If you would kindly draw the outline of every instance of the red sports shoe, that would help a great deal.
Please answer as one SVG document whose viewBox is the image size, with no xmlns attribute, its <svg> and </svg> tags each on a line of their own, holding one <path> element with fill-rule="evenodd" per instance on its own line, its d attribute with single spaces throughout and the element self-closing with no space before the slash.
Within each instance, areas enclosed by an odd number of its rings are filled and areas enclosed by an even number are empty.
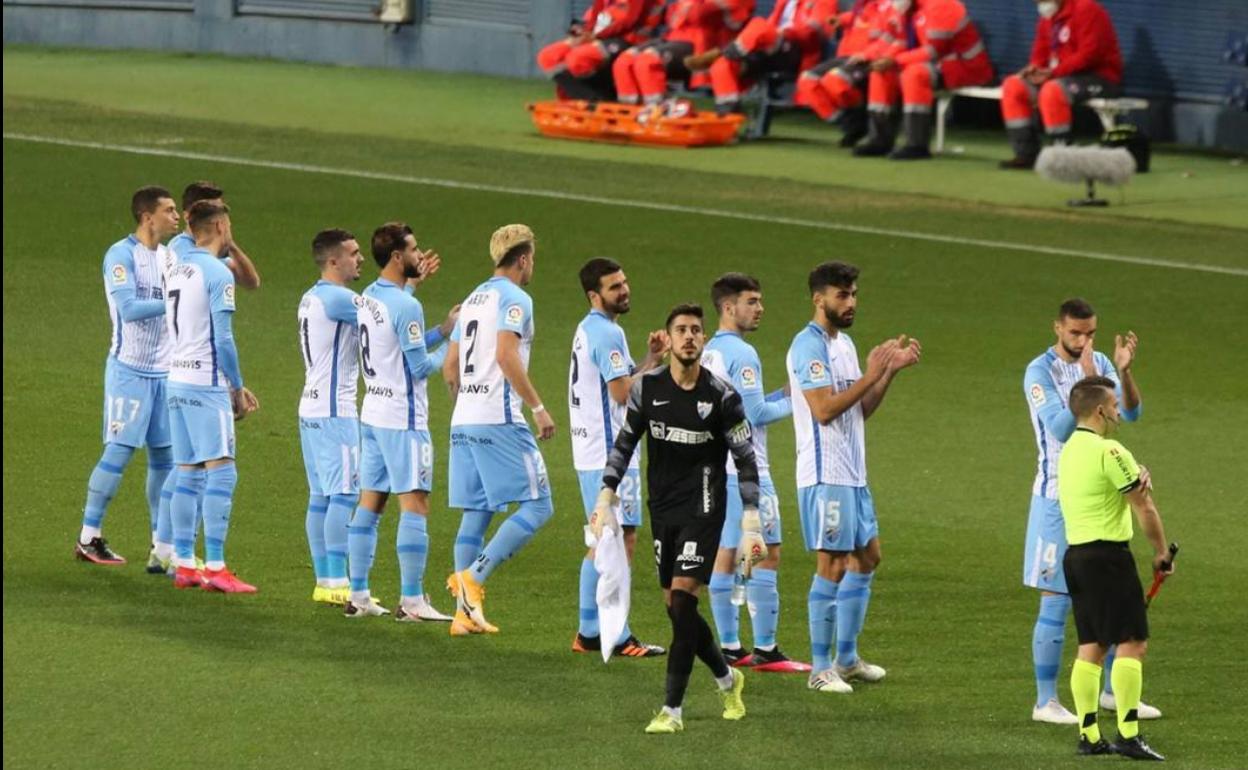
<svg viewBox="0 0 1248 770">
<path fill-rule="evenodd" d="M 206 581 L 203 571 L 195 568 L 177 567 L 174 576 L 174 587 L 180 589 L 202 588 L 206 585 Z"/>
<path fill-rule="evenodd" d="M 203 585 L 203 590 L 227 593 L 257 593 L 256 587 L 237 578 L 228 568 L 218 570 L 204 570 L 205 581 Z"/>
</svg>

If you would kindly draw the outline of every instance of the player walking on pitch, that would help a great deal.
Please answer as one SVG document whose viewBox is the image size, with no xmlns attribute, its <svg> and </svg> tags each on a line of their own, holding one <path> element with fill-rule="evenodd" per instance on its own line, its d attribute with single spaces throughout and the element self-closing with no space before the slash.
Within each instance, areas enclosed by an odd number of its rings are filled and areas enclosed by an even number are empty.
<svg viewBox="0 0 1248 770">
<path fill-rule="evenodd" d="M 391 221 L 373 231 L 371 250 L 381 276 L 363 292 L 358 308 L 361 367 L 367 387 L 361 413 L 360 486 L 364 489 L 347 535 L 351 594 L 343 610 L 348 619 L 389 613 L 371 597 L 368 581 L 376 549 L 378 524 L 391 492 L 399 497 L 401 512 L 395 544 L 400 568 L 401 598 L 395 619 L 406 622 L 451 620 L 431 606 L 423 585 L 429 542 L 427 523 L 433 479 L 433 447 L 428 428 L 427 377 L 440 370 L 447 351 L 445 345 L 433 353 L 456 318 L 454 309 L 441 327 L 426 332 L 423 305 L 403 287 L 439 262 L 436 254 L 421 251 L 409 225 Z"/>
<path fill-rule="evenodd" d="M 1108 377 L 1094 376 L 1080 380 L 1070 391 L 1069 404 L 1078 425 L 1061 450 L 1059 461 L 1059 495 L 1068 545 L 1063 560 L 1063 570 L 1073 606 L 1079 646 L 1070 681 L 1078 716 L 1080 739 L 1076 752 L 1081 755 L 1116 754 L 1139 760 L 1164 760 L 1163 756 L 1150 747 L 1138 730 L 1143 659 L 1147 649 L 1148 623 L 1143 591 L 1130 549 L 1132 530 L 1130 514 L 1132 509 L 1153 548 L 1153 573 L 1172 574 L 1174 569 L 1159 513 L 1152 498 L 1148 474 L 1127 449 L 1111 438 L 1121 423 L 1115 391 L 1120 385 Z M 1117 659 L 1108 677 L 1116 700 L 1119 740 L 1112 744 L 1102 740 L 1097 722 L 1102 666 L 1110 645 L 1117 645 Z"/>
<path fill-rule="evenodd" d="M 449 630 L 452 636 L 499 631 L 483 615 L 484 584 L 501 564 L 514 556 L 553 515 L 550 485 L 544 459 L 523 416 L 522 406 L 529 406 L 541 441 L 555 435 L 555 423 L 526 373 L 534 334 L 533 302 L 523 288 L 533 279 L 536 243 L 532 229 L 519 223 L 500 227 L 491 235 L 489 253 L 495 269 L 492 277 L 477 287 L 464 301 L 447 350 L 443 373 L 455 399 L 451 425 L 449 472 L 450 505 L 463 511 L 454 549 L 455 572 L 448 578 L 448 587 L 457 599 L 456 613 Z M 518 503 L 517 511 L 505 520 L 487 545 L 483 537 L 494 514 L 506 511 L 510 503 Z"/>
<path fill-rule="evenodd" d="M 89 479 L 81 531 L 74 550 L 76 559 L 96 564 L 119 565 L 127 561 L 111 549 L 100 531 L 108 506 L 120 486 L 122 474 L 136 449 L 146 446 L 148 458 L 147 493 L 155 553 L 161 490 L 174 467 L 166 399 L 170 344 L 163 316 L 165 312 L 163 272 L 168 250 L 161 243 L 178 229 L 178 212 L 169 192 L 159 186 L 142 187 L 132 195 L 131 212 L 137 225 L 134 233 L 112 245 L 103 258 L 103 277 L 113 330 L 105 372 L 104 450 Z"/>
<path fill-rule="evenodd" d="M 1083 377 L 1105 376 L 1114 382 L 1122 408 L 1122 419 L 1132 422 L 1139 418 L 1142 406 L 1141 393 L 1131 371 L 1138 340 L 1133 332 L 1116 337 L 1112 360 L 1093 348 L 1098 321 L 1094 309 L 1083 299 L 1071 298 L 1061 305 L 1053 327 L 1057 343 L 1028 364 L 1023 382 L 1038 451 L 1037 469 L 1032 491 L 1024 553 L 1023 584 L 1042 591 L 1039 610 L 1033 633 L 1033 659 L 1037 694 L 1032 720 L 1057 724 L 1077 724 L 1077 717 L 1059 703 L 1056 686 L 1064 641 L 1066 621 L 1071 603 L 1062 566 L 1067 544 L 1058 493 L 1060 448 L 1075 430 L 1076 417 L 1066 404 L 1073 385 Z M 1117 707 L 1107 679 L 1101 707 L 1112 711 Z M 1146 719 L 1161 717 L 1161 711 L 1147 704 L 1140 704 L 1139 716 Z M 1106 668 L 1111 670 L 1115 654 L 1112 647 L 1106 659 Z"/>
<path fill-rule="evenodd" d="M 744 650 L 739 641 L 739 607 L 733 603 L 735 556 L 742 537 L 741 522 L 743 507 L 735 465 L 729 457 L 727 469 L 727 515 L 709 588 L 712 611 L 724 655 L 732 665 L 744 665 L 771 671 L 810 671 L 810 666 L 790 660 L 777 646 L 775 639 L 779 613 L 779 597 L 776 572 L 780 560 L 781 528 L 778 497 L 768 469 L 767 425 L 791 415 L 792 403 L 784 388 L 765 395 L 761 362 L 755 348 L 744 340 L 744 334 L 757 330 L 763 315 L 761 284 L 754 277 L 739 273 L 727 273 L 713 283 L 710 295 L 720 317 L 718 330 L 707 344 L 701 364 L 732 385 L 740 395 L 750 425 L 761 490 L 759 505 L 763 538 L 767 548 L 767 557 L 753 569 L 745 590 L 753 628 L 754 652 Z"/>
<path fill-rule="evenodd" d="M 630 390 L 626 417 L 609 457 L 591 525 L 596 538 L 606 526 L 615 526 L 612 508 L 620 502 L 616 494 L 642 435 L 647 435 L 647 489 L 658 572 L 673 632 L 667 667 L 665 704 L 645 729 L 648 734 L 665 734 L 683 731 L 682 704 L 695 656 L 709 667 L 718 685 L 725 719 L 738 720 L 746 715 L 742 697 L 744 673 L 729 667 L 707 623 L 698 612 L 698 590 L 710 577 L 726 516 L 725 463 L 730 450 L 738 471 L 740 494 L 744 503 L 742 548 L 738 556 L 746 573 L 763 558 L 765 548 L 761 534 L 758 476 L 749 425 L 739 396 L 728 384 L 701 366 L 704 341 L 702 311 L 698 305 L 678 305 L 670 311 L 665 325 L 670 342 L 671 364 L 635 378 Z"/>
<path fill-rule="evenodd" d="M 173 342 L 168 398 L 174 457 L 178 466 L 171 512 L 177 563 L 174 586 L 232 593 L 254 593 L 257 588 L 240 580 L 226 566 L 224 551 L 236 481 L 234 421 L 259 408 L 257 399 L 244 385 L 232 331 L 232 318 L 235 308 L 234 276 L 215 256 L 231 240 L 229 210 L 224 204 L 202 201 L 191 207 L 189 222 L 197 247 L 187 252 L 166 276 L 166 320 Z M 197 570 L 193 550 L 195 519 L 201 497 L 205 536 L 205 571 Z"/>
<path fill-rule="evenodd" d="M 298 341 L 305 369 L 305 380 L 298 409 L 302 452 L 309 488 L 305 527 L 316 578 L 313 601 L 344 605 L 348 598 L 347 561 L 348 523 L 359 496 L 359 425 L 356 399 L 359 371 L 359 337 L 356 305 L 360 298 L 346 285 L 359 278 L 362 257 L 356 237 L 343 229 L 328 229 L 317 233 L 312 242 L 312 256 L 320 271 L 320 279 L 303 295 L 298 308 Z"/>
<path fill-rule="evenodd" d="M 855 322 L 859 268 L 838 261 L 817 265 L 807 280 L 814 306 L 814 319 L 794 338 L 787 359 L 791 389 L 803 395 L 793 399 L 799 509 L 806 548 L 816 552 L 817 560 L 808 599 L 813 671 L 807 686 L 814 691 L 852 693 L 849 678 L 873 683 L 885 677 L 885 670 L 858 657 L 857 638 L 864 625 L 873 575 L 881 559 L 878 524 L 866 476 L 864 422 L 879 408 L 894 377 L 903 369 L 918 363 L 922 351 L 918 341 L 902 335 L 874 347 L 868 355 L 865 374 L 860 368 L 856 348 L 846 332 Z M 836 641 L 834 666 L 831 644 Z"/>
<path fill-rule="evenodd" d="M 602 470 L 623 422 L 628 393 L 636 374 L 659 366 L 667 345 L 666 333 L 658 330 L 649 335 L 647 356 L 639 367 L 634 367 L 623 328 L 616 319 L 630 310 L 631 295 L 627 278 L 619 264 L 609 259 L 592 258 L 580 269 L 579 280 L 592 309 L 578 325 L 573 341 L 569 377 L 569 406 L 573 456 L 587 518 L 591 517 L 602 481 Z M 595 550 L 591 547 L 582 563 L 579 587 L 579 627 L 571 648 L 577 653 L 601 650 L 596 594 L 600 576 L 594 565 Z M 625 548 L 631 565 L 641 513 L 639 455 L 635 455 L 619 488 L 620 503 L 616 512 L 622 525 Z M 648 657 L 665 654 L 662 647 L 641 642 L 632 633 L 626 621 L 619 640 L 611 640 L 615 656 Z"/>
</svg>

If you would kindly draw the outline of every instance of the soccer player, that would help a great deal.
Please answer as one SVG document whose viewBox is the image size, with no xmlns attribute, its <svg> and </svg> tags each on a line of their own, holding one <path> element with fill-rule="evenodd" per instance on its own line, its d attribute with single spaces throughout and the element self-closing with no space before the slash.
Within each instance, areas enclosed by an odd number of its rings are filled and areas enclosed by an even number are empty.
<svg viewBox="0 0 1248 770">
<path fill-rule="evenodd" d="M 745 505 L 742 527 L 749 547 L 740 554 L 746 571 L 761 560 L 765 549 L 760 534 L 758 473 L 742 401 L 731 386 L 700 365 L 704 344 L 702 308 L 686 303 L 670 310 L 665 325 L 671 346 L 671 364 L 636 377 L 630 388 L 626 418 L 608 459 L 591 524 L 595 537 L 615 522 L 610 510 L 619 503 L 618 491 L 641 437 L 647 435 L 647 475 L 648 497 L 659 577 L 673 631 L 668 662 L 665 704 L 645 729 L 648 734 L 668 734 L 683 731 L 682 706 L 695 655 L 709 667 L 718 684 L 725 719 L 738 720 L 745 717 L 743 672 L 729 667 L 707 623 L 698 612 L 698 590 L 709 579 L 725 522 L 726 494 L 726 460 L 730 450 L 738 468 L 740 493 Z"/>
<path fill-rule="evenodd" d="M 189 209 L 189 226 L 197 244 L 166 275 L 166 320 L 173 342 L 168 391 L 169 412 L 175 461 L 178 465 L 171 513 L 177 564 L 174 582 L 176 588 L 194 588 L 231 593 L 254 593 L 257 588 L 238 579 L 226 566 L 224 551 L 236 481 L 234 421 L 259 408 L 258 400 L 244 384 L 232 331 L 232 318 L 235 308 L 235 286 L 232 274 L 216 257 L 231 239 L 229 209 L 222 203 L 201 200 Z M 202 497 L 205 538 L 205 570 L 196 567 L 193 549 L 196 511 Z"/>
<path fill-rule="evenodd" d="M 751 430 L 760 488 L 759 508 L 767 557 L 753 569 L 746 592 L 753 629 L 754 652 L 745 651 L 739 640 L 739 608 L 733 604 L 735 555 L 741 539 L 742 502 L 736 468 L 730 457 L 727 466 L 727 507 L 725 523 L 709 586 L 712 612 L 725 658 L 734 666 L 750 666 L 763 670 L 788 671 L 810 669 L 791 660 L 776 646 L 779 602 L 776 573 L 780 559 L 781 529 L 778 497 L 769 473 L 766 437 L 767 425 L 792 414 L 792 403 L 783 389 L 765 395 L 761 362 L 755 348 L 744 340 L 744 334 L 757 330 L 764 312 L 761 286 L 756 278 L 740 273 L 727 273 L 715 281 L 711 289 L 711 298 L 720 315 L 718 330 L 707 344 L 702 360 L 703 366 L 732 385 L 740 395 Z"/>
<path fill-rule="evenodd" d="M 463 511 L 454 549 L 455 572 L 448 578 L 448 587 L 456 598 L 456 614 L 449 630 L 452 636 L 498 631 L 483 615 L 484 584 L 501 564 L 515 555 L 554 514 L 546 463 L 522 414 L 522 406 L 528 405 L 541 441 L 554 437 L 556 426 L 527 372 L 534 333 L 533 300 L 523 289 L 534 276 L 536 243 L 532 229 L 520 223 L 499 227 L 490 238 L 489 253 L 495 269 L 492 277 L 477 287 L 464 301 L 446 355 L 443 374 L 456 400 L 452 417 L 449 468 L 450 505 Z M 511 503 L 518 503 L 517 511 L 506 519 L 483 549 L 484 535 L 494 514 L 506 511 Z"/>
<path fill-rule="evenodd" d="M 347 285 L 359 278 L 362 255 L 354 234 L 338 228 L 318 231 L 312 242 L 312 256 L 320 271 L 320 279 L 303 295 L 297 313 L 299 344 L 305 368 L 305 381 L 299 405 L 300 439 L 309 489 L 309 498 L 305 526 L 316 578 L 313 601 L 345 605 L 348 597 L 347 563 L 348 523 L 359 497 L 359 430 L 356 401 L 358 373 L 359 337 L 356 304 L 359 298 Z"/>
<path fill-rule="evenodd" d="M 790 386 L 803 397 L 793 399 L 793 417 L 797 447 L 797 475 L 799 510 L 806 548 L 817 552 L 817 564 L 808 599 L 813 672 L 807 684 L 814 691 L 842 693 L 853 692 L 846 680 L 881 681 L 886 673 L 882 667 L 868 663 L 858 656 L 857 638 L 863 627 L 874 573 L 881 559 L 878 524 L 866 476 L 864 422 L 879 408 L 894 377 L 903 369 L 918 363 L 921 351 L 919 342 L 902 335 L 874 347 L 867 356 L 865 373 L 860 369 L 856 347 L 846 332 L 855 322 L 859 268 L 845 263 L 826 262 L 811 270 L 808 283 L 814 306 L 814 318 L 793 340 L 787 358 Z M 831 654 L 833 638 L 836 643 L 834 662 Z"/>
<path fill-rule="evenodd" d="M 112 550 L 102 535 L 102 524 L 109 504 L 118 491 L 124 470 L 136 449 L 147 446 L 148 470 L 146 487 L 153 539 L 156 532 L 161 490 L 174 465 L 165 399 L 170 347 L 164 321 L 163 267 L 166 249 L 161 243 L 177 230 L 178 216 L 172 196 L 162 187 L 150 186 L 138 189 L 131 198 L 131 212 L 137 225 L 134 233 L 110 246 L 103 260 L 103 278 L 113 331 L 105 372 L 105 395 L 103 427 L 104 450 L 89 479 L 81 531 L 74 550 L 75 558 L 95 564 L 121 565 L 127 560 Z"/>
<path fill-rule="evenodd" d="M 1069 403 L 1078 425 L 1061 450 L 1058 465 L 1058 488 L 1068 546 L 1062 561 L 1073 606 L 1079 646 L 1070 679 L 1081 733 L 1076 753 L 1083 755 L 1115 753 L 1136 760 L 1164 760 L 1140 735 L 1138 722 L 1142 684 L 1142 661 L 1147 649 L 1148 623 L 1142 588 L 1129 546 L 1132 536 L 1131 509 L 1153 548 L 1152 566 L 1155 573 L 1174 573 L 1160 516 L 1151 495 L 1148 475 L 1128 450 L 1112 438 L 1121 423 L 1116 392 L 1120 383 L 1107 377 L 1095 376 L 1082 379 L 1071 388 Z M 1103 662 L 1111 645 L 1117 645 L 1117 658 L 1109 678 L 1116 699 L 1119 740 L 1112 745 L 1101 738 L 1097 720 Z"/>
<path fill-rule="evenodd" d="M 627 278 L 619 264 L 609 259 L 593 258 L 580 269 L 579 278 L 591 309 L 578 325 L 573 339 L 569 377 L 569 407 L 573 454 L 587 520 L 593 513 L 607 457 L 623 422 L 629 389 L 636 373 L 657 368 L 666 349 L 666 333 L 659 331 L 649 335 L 647 356 L 640 367 L 634 367 L 623 328 L 617 322 L 619 316 L 629 311 L 631 299 Z M 601 650 L 596 593 L 600 575 L 594 567 L 594 550 L 591 546 L 582 564 L 579 587 L 579 627 L 571 648 L 577 653 Z M 639 455 L 635 455 L 619 488 L 620 504 L 616 512 L 622 526 L 624 543 L 631 565 L 641 513 Z M 626 621 L 620 639 L 612 641 L 615 656 L 647 657 L 665 654 L 663 647 L 642 643 L 633 635 Z"/>
<path fill-rule="evenodd" d="M 398 495 L 401 511 L 396 541 L 401 583 L 401 596 L 395 619 L 402 622 L 447 621 L 451 619 L 433 608 L 423 587 L 429 540 L 427 526 L 433 471 L 433 449 L 428 427 L 427 377 L 441 368 L 446 351 L 445 345 L 431 355 L 429 350 L 440 345 L 454 320 L 454 310 L 441 327 L 427 331 L 422 304 L 403 289 L 406 282 L 419 277 L 427 254 L 418 248 L 412 229 L 403 222 L 389 222 L 374 230 L 370 250 L 380 270 L 380 278 L 364 290 L 358 310 L 360 357 L 367 390 L 361 411 L 362 437 L 360 467 L 361 500 L 349 529 L 350 597 L 343 610 L 349 619 L 390 613 L 372 598 L 367 584 L 376 548 L 378 523 L 390 493 Z"/>
<path fill-rule="evenodd" d="M 163 270 L 166 274 L 187 253 L 196 247 L 195 238 L 189 227 L 189 210 L 196 203 L 202 200 L 223 205 L 223 190 L 213 182 L 197 181 L 186 185 L 182 195 L 182 210 L 186 225 L 185 230 L 169 240 Z M 175 566 L 171 557 L 173 552 L 170 506 L 174 493 L 174 474 L 170 474 L 161 493 L 154 548 L 147 565 L 147 572 L 154 574 L 172 573 Z M 234 240 L 231 232 L 229 241 L 218 255 L 233 275 L 236 285 L 248 289 L 259 288 L 260 277 L 251 259 Z M 199 510 L 196 515 L 195 536 L 201 528 L 203 511 Z M 202 569 L 202 561 L 197 560 L 198 567 Z"/>
<path fill-rule="evenodd" d="M 1092 306 L 1082 299 L 1073 298 L 1062 303 L 1053 327 L 1057 343 L 1028 364 L 1023 383 L 1038 451 L 1037 469 L 1032 491 L 1024 553 L 1023 584 L 1041 591 L 1039 611 L 1033 631 L 1033 657 L 1037 694 L 1032 720 L 1057 724 L 1075 724 L 1077 717 L 1060 704 L 1056 689 L 1070 599 L 1061 565 L 1067 544 L 1058 494 L 1058 458 L 1062 445 L 1073 433 L 1077 420 L 1066 404 L 1073 385 L 1084 377 L 1105 376 L 1117 383 L 1123 419 L 1133 422 L 1139 418 L 1142 404 L 1140 390 L 1131 371 L 1139 338 L 1132 332 L 1116 337 L 1112 360 L 1093 348 L 1098 319 Z M 1161 712 L 1148 704 L 1140 704 L 1140 718 L 1158 718 Z M 1112 692 L 1105 692 L 1102 705 L 1109 710 L 1115 710 Z M 1112 667 L 1114 653 L 1111 649 L 1106 668 Z"/>
</svg>

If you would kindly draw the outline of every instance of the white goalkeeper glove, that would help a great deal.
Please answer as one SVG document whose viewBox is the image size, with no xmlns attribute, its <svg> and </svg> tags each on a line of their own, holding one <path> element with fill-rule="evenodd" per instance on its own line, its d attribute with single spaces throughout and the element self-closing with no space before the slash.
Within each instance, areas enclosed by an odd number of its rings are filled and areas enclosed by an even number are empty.
<svg viewBox="0 0 1248 770">
<path fill-rule="evenodd" d="M 603 487 L 599 492 L 589 524 L 590 531 L 595 541 L 600 539 L 605 528 L 614 528 L 618 531 L 619 525 L 614 512 L 620 501 L 618 495 L 608 487 Z"/>
<path fill-rule="evenodd" d="M 742 536 L 737 548 L 736 561 L 738 570 L 746 579 L 750 577 L 753 567 L 764 559 L 767 554 L 766 545 L 761 532 L 761 521 L 759 510 L 755 507 L 746 507 L 743 512 L 742 519 Z"/>
</svg>

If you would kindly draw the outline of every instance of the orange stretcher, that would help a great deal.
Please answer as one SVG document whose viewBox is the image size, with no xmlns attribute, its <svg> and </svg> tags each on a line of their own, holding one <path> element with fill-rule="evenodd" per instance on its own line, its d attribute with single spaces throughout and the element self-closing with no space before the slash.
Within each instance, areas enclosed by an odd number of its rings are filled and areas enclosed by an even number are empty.
<svg viewBox="0 0 1248 770">
<path fill-rule="evenodd" d="M 686 147 L 723 145 L 733 141 L 746 117 L 740 114 L 718 115 L 689 109 L 686 114 L 669 114 L 663 110 L 650 107 L 601 102 L 592 105 L 588 102 L 577 100 L 558 101 L 554 100 L 527 104 L 536 128 L 545 136 L 583 140 Z"/>
</svg>

